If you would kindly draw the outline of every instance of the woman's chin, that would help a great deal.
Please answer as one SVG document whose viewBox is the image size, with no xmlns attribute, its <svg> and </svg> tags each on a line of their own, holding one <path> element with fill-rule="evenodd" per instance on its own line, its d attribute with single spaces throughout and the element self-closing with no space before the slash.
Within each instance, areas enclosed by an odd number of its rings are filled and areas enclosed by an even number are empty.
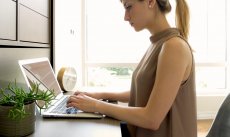
<svg viewBox="0 0 230 137">
<path fill-rule="evenodd" d="M 135 28 L 134 26 L 134 30 L 137 32 L 142 31 L 144 29 L 142 28 Z"/>
</svg>

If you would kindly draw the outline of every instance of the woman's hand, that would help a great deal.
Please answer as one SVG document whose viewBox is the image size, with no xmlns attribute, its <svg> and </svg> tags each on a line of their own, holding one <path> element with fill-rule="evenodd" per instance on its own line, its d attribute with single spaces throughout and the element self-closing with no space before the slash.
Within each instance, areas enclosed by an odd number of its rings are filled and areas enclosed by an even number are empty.
<svg viewBox="0 0 230 137">
<path fill-rule="evenodd" d="M 68 101 L 67 102 L 67 107 L 74 107 L 86 112 L 97 112 L 96 109 L 96 104 L 100 101 L 98 100 L 88 96 L 87 95 L 82 93 L 78 93 L 78 94 L 70 96 Z"/>
<path fill-rule="evenodd" d="M 92 92 L 84 92 L 79 90 L 75 92 L 74 91 L 74 95 L 76 95 L 83 94 L 96 99 L 102 99 L 102 98 L 100 93 Z"/>
</svg>

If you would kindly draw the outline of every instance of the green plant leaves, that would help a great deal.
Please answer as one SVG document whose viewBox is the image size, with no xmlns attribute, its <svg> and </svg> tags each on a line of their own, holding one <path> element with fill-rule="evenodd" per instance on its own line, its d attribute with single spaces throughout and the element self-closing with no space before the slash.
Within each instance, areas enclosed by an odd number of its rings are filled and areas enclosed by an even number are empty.
<svg viewBox="0 0 230 137">
<path fill-rule="evenodd" d="M 29 104 L 34 102 L 37 100 L 44 101 L 45 103 L 44 107 L 43 107 L 39 109 L 47 108 L 47 107 L 55 97 L 54 90 L 47 89 L 46 91 L 40 89 L 38 83 L 32 83 L 32 85 L 30 89 L 26 89 L 17 86 L 16 79 L 14 83 L 15 84 L 9 83 L 7 87 L 3 89 L 2 87 L 0 90 L 0 94 L 2 97 L 0 100 L 0 105 L 5 106 L 12 106 L 12 110 L 11 108 L 8 115 L 11 119 L 15 120 L 19 120 L 25 118 L 26 115 L 29 115 L 25 111 L 24 105 Z"/>
</svg>

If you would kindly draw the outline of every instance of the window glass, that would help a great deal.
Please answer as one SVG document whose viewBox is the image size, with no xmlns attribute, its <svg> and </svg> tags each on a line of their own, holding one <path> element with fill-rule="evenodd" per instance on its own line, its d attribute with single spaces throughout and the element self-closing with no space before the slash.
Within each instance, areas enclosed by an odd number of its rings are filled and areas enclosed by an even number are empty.
<svg viewBox="0 0 230 137">
<path fill-rule="evenodd" d="M 131 83 L 131 77 L 134 69 L 133 68 L 117 67 L 89 67 L 87 72 L 88 76 L 88 86 L 99 87 L 114 87 L 125 88 L 129 88 Z"/>
<path fill-rule="evenodd" d="M 225 89 L 226 87 L 225 78 L 226 80 L 226 69 L 223 67 L 197 67 L 196 70 L 196 80 L 197 84 L 196 86 L 200 89 Z"/>
<path fill-rule="evenodd" d="M 193 1 L 188 1 L 188 2 L 190 9 L 191 18 L 190 23 L 190 34 L 189 41 L 194 50 L 194 54 L 197 62 L 222 62 L 226 61 L 226 36 L 227 32 L 226 25 L 226 2 L 227 1 L 223 0 L 218 1 L 218 7 L 217 5 L 217 1 L 211 0 L 191 0 Z"/>
<path fill-rule="evenodd" d="M 111 70 L 118 70 L 122 68 L 117 67 L 116 63 L 138 63 L 147 49 L 151 45 L 149 40 L 150 34 L 146 31 L 137 32 L 128 24 L 130 23 L 124 21 L 124 9 L 119 0 L 112 1 L 104 0 L 99 1 L 91 0 L 87 0 L 85 13 L 86 19 L 86 43 L 85 47 L 86 51 L 86 60 L 85 64 L 86 70 L 86 82 L 88 86 L 130 86 L 130 80 L 132 72 L 136 67 L 130 68 L 124 65 L 124 69 L 129 68 L 129 75 L 124 76 L 119 75 Z M 219 0 L 217 5 L 217 1 L 211 0 L 192 0 L 187 1 L 190 9 L 190 33 L 188 41 L 193 49 L 196 63 L 196 72 L 197 92 L 200 89 L 216 89 L 216 90 L 229 88 L 226 86 L 227 81 L 227 70 L 226 66 L 214 65 L 220 63 L 225 64 L 227 60 L 227 17 L 226 8 L 227 0 Z M 175 27 L 175 9 L 173 8 L 171 13 L 167 16 L 171 25 Z M 108 63 L 115 64 L 108 67 L 103 67 L 100 63 Z M 170 1 L 173 7 L 175 7 L 175 1 Z M 204 65 L 209 63 L 213 65 Z M 96 67 L 89 67 L 93 65 Z M 107 5 L 113 5 L 111 6 L 105 6 Z"/>
<path fill-rule="evenodd" d="M 122 3 L 118 0 L 111 0 L 113 1 L 105 0 L 100 0 L 100 2 L 95 0 L 87 0 L 87 15 L 86 22 L 87 28 L 86 32 L 87 54 L 87 61 L 92 62 L 138 62 L 143 55 L 145 51 L 150 44 L 150 39 L 149 41 L 150 34 L 146 31 L 144 31 L 137 33 L 135 31 L 129 24 L 129 23 L 124 21 L 124 9 Z"/>
</svg>

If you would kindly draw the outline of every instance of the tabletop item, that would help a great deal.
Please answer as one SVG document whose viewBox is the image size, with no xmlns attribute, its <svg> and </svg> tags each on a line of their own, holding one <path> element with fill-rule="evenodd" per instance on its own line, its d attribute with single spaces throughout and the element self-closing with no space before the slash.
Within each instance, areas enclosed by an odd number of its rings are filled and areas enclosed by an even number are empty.
<svg viewBox="0 0 230 137">
<path fill-rule="evenodd" d="M 66 92 L 69 91 L 73 91 L 74 87 L 75 88 L 77 81 L 77 75 L 76 70 L 72 67 L 63 67 L 59 70 L 57 78 L 59 83 L 62 90 Z"/>
<path fill-rule="evenodd" d="M 55 76 L 55 74 L 48 58 L 34 58 L 36 59 L 31 59 L 19 60 L 19 64 L 27 85 L 29 87 L 31 86 L 31 82 L 35 82 L 39 84 L 41 88 L 46 89 L 52 89 L 55 95 L 55 99 L 51 102 L 53 103 L 47 105 L 47 109 L 42 109 L 40 114 L 44 117 L 48 117 L 63 118 L 63 117 L 67 118 L 99 118 L 99 119 L 104 117 L 104 115 L 97 113 L 90 113 L 84 112 L 80 110 L 77 110 L 77 113 L 68 113 L 66 105 L 66 101 L 67 101 L 70 95 L 63 94 L 63 92 L 59 85 L 59 84 Z M 40 108 L 45 105 L 43 102 L 36 102 Z"/>
</svg>

